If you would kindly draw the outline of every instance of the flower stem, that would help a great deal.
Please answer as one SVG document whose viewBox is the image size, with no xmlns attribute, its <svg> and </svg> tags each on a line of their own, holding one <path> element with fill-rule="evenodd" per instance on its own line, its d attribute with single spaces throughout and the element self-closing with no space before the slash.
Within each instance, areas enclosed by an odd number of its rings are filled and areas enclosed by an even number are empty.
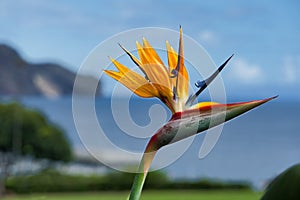
<svg viewBox="0 0 300 200">
<path fill-rule="evenodd" d="M 144 153 L 140 164 L 138 173 L 135 176 L 131 190 L 128 200 L 139 200 L 143 187 L 145 180 L 149 170 L 151 164 L 157 151 L 158 150 L 152 150 L 156 147 L 155 146 L 151 139 L 150 142 L 148 144 Z"/>
<path fill-rule="evenodd" d="M 129 200 L 139 200 L 142 190 L 144 182 L 146 178 L 147 173 L 137 173 L 134 179 L 134 180 L 131 191 L 129 198 Z"/>
</svg>

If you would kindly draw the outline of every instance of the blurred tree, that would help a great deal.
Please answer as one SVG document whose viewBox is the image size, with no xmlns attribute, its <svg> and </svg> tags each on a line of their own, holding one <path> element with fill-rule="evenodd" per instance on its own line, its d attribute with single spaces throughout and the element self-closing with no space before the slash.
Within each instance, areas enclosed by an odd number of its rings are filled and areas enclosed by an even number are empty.
<svg viewBox="0 0 300 200">
<path fill-rule="evenodd" d="M 9 174 L 10 167 L 15 163 L 18 156 L 30 155 L 36 158 L 45 158 L 54 161 L 69 161 L 71 158 L 71 148 L 61 129 L 55 125 L 47 121 L 46 117 L 39 112 L 27 109 L 16 103 L 12 103 L 8 104 L 0 104 L 0 197 L 5 191 L 4 183 Z"/>
</svg>

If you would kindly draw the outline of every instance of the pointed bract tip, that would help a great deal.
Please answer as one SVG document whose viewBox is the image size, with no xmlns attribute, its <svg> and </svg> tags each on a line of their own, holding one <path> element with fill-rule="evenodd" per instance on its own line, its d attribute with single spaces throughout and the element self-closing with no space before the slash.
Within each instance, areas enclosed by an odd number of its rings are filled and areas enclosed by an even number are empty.
<svg viewBox="0 0 300 200">
<path fill-rule="evenodd" d="M 144 37 L 142 37 L 143 45 L 146 46 L 144 45 L 148 43 L 148 42 L 146 38 Z"/>
<path fill-rule="evenodd" d="M 124 46 L 119 43 L 118 44 L 121 48 L 121 49 L 127 53 L 128 55 L 130 53 Z"/>
<path fill-rule="evenodd" d="M 223 64 L 224 65 L 226 65 L 231 59 L 234 55 L 233 53 Z"/>
<path fill-rule="evenodd" d="M 122 50 L 126 52 L 127 54 L 128 52 L 128 51 L 124 46 L 119 43 L 118 44 Z"/>
<path fill-rule="evenodd" d="M 136 41 L 136 45 L 139 49 L 140 46 L 142 49 L 142 45 L 138 42 L 140 41 Z"/>
<path fill-rule="evenodd" d="M 180 24 L 179 34 L 180 32 L 180 39 L 182 39 L 182 28 Z"/>
<path fill-rule="evenodd" d="M 278 95 L 276 95 L 272 97 L 265 99 L 268 101 L 275 99 L 280 96 Z"/>
<path fill-rule="evenodd" d="M 122 44 L 118 42 L 118 45 L 124 50 L 126 49 L 121 45 Z"/>
<path fill-rule="evenodd" d="M 260 100 L 256 100 L 262 102 L 267 102 L 272 100 L 278 97 L 280 95 L 275 95 L 277 96 L 273 96 L 265 99 Z"/>
</svg>

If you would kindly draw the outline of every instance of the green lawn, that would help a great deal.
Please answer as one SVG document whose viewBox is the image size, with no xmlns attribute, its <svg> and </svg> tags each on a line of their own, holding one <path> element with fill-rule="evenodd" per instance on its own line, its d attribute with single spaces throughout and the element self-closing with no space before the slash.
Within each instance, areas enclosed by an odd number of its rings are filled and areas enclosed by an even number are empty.
<svg viewBox="0 0 300 200">
<path fill-rule="evenodd" d="M 200 199 L 207 200 L 257 200 L 261 197 L 261 193 L 257 193 L 250 191 L 146 191 L 142 193 L 142 200 L 202 200 Z M 101 192 L 99 193 L 78 193 L 56 194 L 39 194 L 18 196 L 10 196 L 3 199 L 4 200 L 125 200 L 129 192 Z"/>
</svg>

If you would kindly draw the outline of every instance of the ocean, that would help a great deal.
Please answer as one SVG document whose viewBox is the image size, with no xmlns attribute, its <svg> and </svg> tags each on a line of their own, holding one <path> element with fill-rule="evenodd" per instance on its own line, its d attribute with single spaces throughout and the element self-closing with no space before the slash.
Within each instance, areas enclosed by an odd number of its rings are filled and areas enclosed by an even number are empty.
<svg viewBox="0 0 300 200">
<path fill-rule="evenodd" d="M 199 150 L 206 133 L 201 134 L 181 144 L 188 144 L 181 153 L 172 163 L 168 163 L 162 170 L 175 179 L 195 179 L 201 177 L 218 179 L 228 181 L 246 181 L 261 189 L 268 181 L 287 168 L 300 162 L 300 128 L 299 117 L 300 106 L 299 102 L 281 102 L 279 98 L 261 106 L 225 124 L 218 142 L 209 154 L 204 159 L 199 159 Z M 41 111 L 54 123 L 58 124 L 66 133 L 74 150 L 78 154 L 87 155 L 86 148 L 98 154 L 100 159 L 105 159 L 110 166 L 118 162 L 132 161 L 130 155 L 128 158 L 111 147 L 116 147 L 128 152 L 142 152 L 151 134 L 170 117 L 170 113 L 165 110 L 158 100 L 149 99 L 147 100 L 135 98 L 114 100 L 112 113 L 111 99 L 105 98 L 88 99 L 80 96 L 78 101 L 82 106 L 82 113 L 72 113 L 72 97 L 66 97 L 55 99 L 47 99 L 39 97 L 24 97 L 19 100 L 27 106 Z M 105 134 L 105 138 L 113 145 L 108 145 L 99 140 L 99 134 L 93 124 L 94 119 L 85 116 L 84 112 L 89 110 L 84 108 L 91 102 L 95 102 L 94 110 L 96 119 Z M 172 158 L 173 151 L 181 148 L 180 143 L 171 145 L 171 151 L 165 153 L 165 158 Z M 79 116 L 80 126 L 84 128 L 85 132 L 76 131 L 73 115 Z"/>
</svg>

